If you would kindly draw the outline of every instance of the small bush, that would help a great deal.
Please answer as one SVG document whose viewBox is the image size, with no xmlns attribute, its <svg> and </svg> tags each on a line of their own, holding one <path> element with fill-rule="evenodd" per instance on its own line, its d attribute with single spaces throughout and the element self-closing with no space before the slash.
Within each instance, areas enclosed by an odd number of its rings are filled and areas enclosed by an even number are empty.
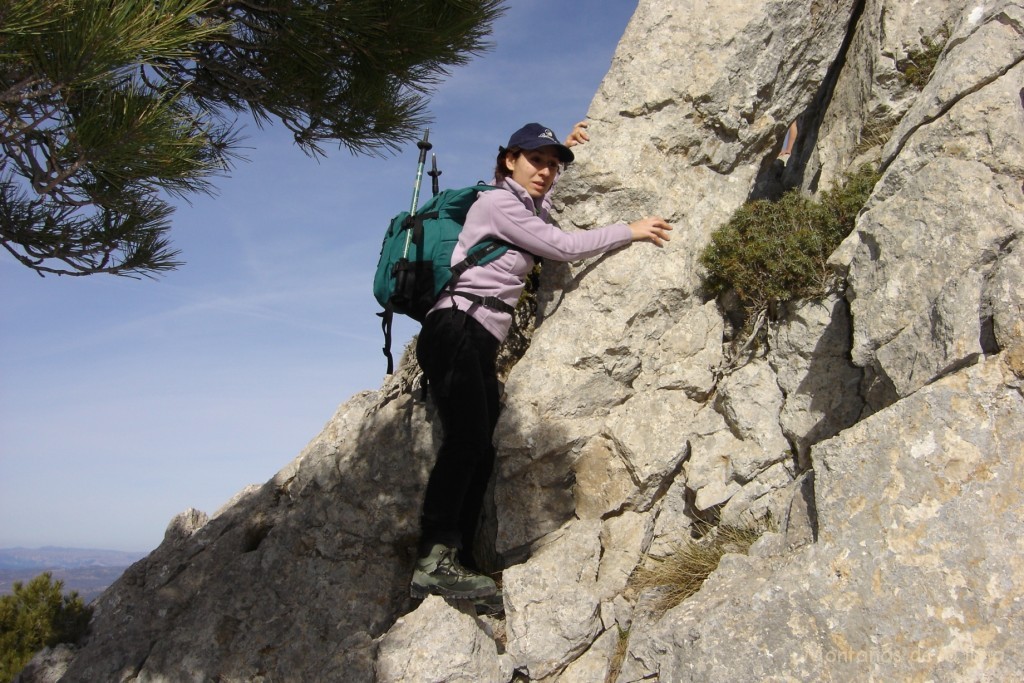
<svg viewBox="0 0 1024 683">
<path fill-rule="evenodd" d="M 919 90 L 923 89 L 929 80 L 940 56 L 949 38 L 949 26 L 943 26 L 934 37 L 923 37 L 921 49 L 910 50 L 906 58 L 897 62 L 896 67 L 904 84 Z"/>
<path fill-rule="evenodd" d="M 76 591 L 64 596 L 62 580 L 52 581 L 52 576 L 49 572 L 38 575 L 26 584 L 14 581 L 12 594 L 0 597 L 0 681 L 9 681 L 20 672 L 38 650 L 62 643 L 74 643 L 86 633 L 91 615 L 91 608 L 85 606 Z"/>
<path fill-rule="evenodd" d="M 804 196 L 797 190 L 788 191 L 779 201 L 755 200 L 739 208 L 728 222 L 715 231 L 699 260 L 707 272 L 705 287 L 710 294 L 717 295 L 730 290 L 734 291 L 749 318 L 772 303 L 807 298 L 819 298 L 827 294 L 832 284 L 832 274 L 826 260 L 852 230 L 858 213 L 866 201 L 879 176 L 871 165 L 865 165 L 855 173 L 846 175 L 842 184 L 823 193 L 820 202 Z"/>
<path fill-rule="evenodd" d="M 731 526 L 702 527 L 705 534 L 701 539 L 688 541 L 676 547 L 672 553 L 664 558 L 654 559 L 651 566 L 639 569 L 632 579 L 632 586 L 641 590 L 658 588 L 662 591 L 655 605 L 656 610 L 666 611 L 679 604 L 699 591 L 704 582 L 718 566 L 721 559 L 726 553 L 737 553 L 746 554 L 750 547 L 765 531 L 761 528 L 743 528 Z"/>
</svg>

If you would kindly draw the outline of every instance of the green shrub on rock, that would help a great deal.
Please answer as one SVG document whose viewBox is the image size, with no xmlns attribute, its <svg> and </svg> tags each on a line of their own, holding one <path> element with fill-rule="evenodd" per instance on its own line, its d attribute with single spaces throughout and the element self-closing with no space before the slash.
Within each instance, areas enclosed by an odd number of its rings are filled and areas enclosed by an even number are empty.
<svg viewBox="0 0 1024 683">
<path fill-rule="evenodd" d="M 931 77 L 939 58 L 949 39 L 950 31 L 948 26 L 942 26 L 934 37 L 923 36 L 921 47 L 909 51 L 906 58 L 898 61 L 896 67 L 904 84 L 917 90 L 922 90 Z"/>
<path fill-rule="evenodd" d="M 845 175 L 843 183 L 822 193 L 820 201 L 805 196 L 797 190 L 788 191 L 779 201 L 755 200 L 740 207 L 726 223 L 713 233 L 712 238 L 698 260 L 706 270 L 705 288 L 709 294 L 716 295 L 732 290 L 738 298 L 748 319 L 774 302 L 823 297 L 833 285 L 832 271 L 827 264 L 827 259 L 854 227 L 855 220 L 879 177 L 873 166 L 865 165 L 854 173 Z"/>
</svg>

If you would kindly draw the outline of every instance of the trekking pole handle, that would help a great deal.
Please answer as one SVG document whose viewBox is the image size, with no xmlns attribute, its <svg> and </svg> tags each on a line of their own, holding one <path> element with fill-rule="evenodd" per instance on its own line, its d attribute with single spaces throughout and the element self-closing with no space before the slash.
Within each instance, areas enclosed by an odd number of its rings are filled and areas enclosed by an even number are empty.
<svg viewBox="0 0 1024 683">
<path fill-rule="evenodd" d="M 435 196 L 439 194 L 439 184 L 438 179 L 442 172 L 437 167 L 436 154 L 432 154 L 432 170 L 428 174 L 432 180 L 432 194 Z"/>
<path fill-rule="evenodd" d="M 426 159 L 426 153 L 432 148 L 432 144 L 428 141 L 429 133 L 429 129 L 425 129 L 423 139 L 416 144 L 420 150 L 418 162 L 417 173 L 415 181 L 412 203 L 410 210 L 410 216 L 415 215 L 418 203 L 423 171 Z"/>
</svg>

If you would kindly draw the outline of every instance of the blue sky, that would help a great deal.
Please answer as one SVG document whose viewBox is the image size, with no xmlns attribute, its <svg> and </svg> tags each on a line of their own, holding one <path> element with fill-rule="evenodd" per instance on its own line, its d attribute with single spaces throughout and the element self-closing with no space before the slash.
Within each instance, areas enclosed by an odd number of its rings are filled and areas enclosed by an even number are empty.
<svg viewBox="0 0 1024 683">
<path fill-rule="evenodd" d="M 321 429 L 339 405 L 359 391 L 380 387 L 386 367 L 371 285 L 382 236 L 390 217 L 410 204 L 418 150 L 414 145 L 387 159 L 354 157 L 344 150 L 330 150 L 325 160 L 303 156 L 280 126 L 262 131 L 246 123 L 246 157 L 226 178 L 216 178 L 217 195 L 177 203 L 171 236 L 187 265 L 154 281 L 105 276 L 42 278 L 0 253 L 0 547 L 51 545 L 145 551 L 158 546 L 170 517 L 190 506 L 212 513 L 247 484 L 261 484 L 290 462 Z M 564 138 L 574 122 L 583 118 L 637 2 L 630 0 L 514 0 L 492 35 L 495 48 L 452 74 L 431 98 L 431 139 L 440 169 L 442 189 L 489 179 L 497 149 L 523 122 L 540 121 Z M 396 354 L 416 331 L 413 323 L 396 322 Z M 420 197 L 430 195 L 428 177 Z"/>
</svg>

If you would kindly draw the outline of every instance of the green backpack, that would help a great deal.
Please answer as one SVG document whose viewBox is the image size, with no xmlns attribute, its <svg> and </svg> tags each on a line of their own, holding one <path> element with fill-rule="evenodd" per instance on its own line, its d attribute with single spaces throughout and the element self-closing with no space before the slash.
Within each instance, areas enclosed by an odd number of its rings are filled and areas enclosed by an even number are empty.
<svg viewBox="0 0 1024 683">
<path fill-rule="evenodd" d="M 482 297 L 455 289 L 458 276 L 470 267 L 491 262 L 506 252 L 510 246 L 500 241 L 485 240 L 470 248 L 466 259 L 455 265 L 451 265 L 451 259 L 469 209 L 480 192 L 497 189 L 483 184 L 462 188 L 445 190 L 435 195 L 411 216 L 409 212 L 401 212 L 391 220 L 384 238 L 373 284 L 374 297 L 385 310 L 380 314 L 385 341 L 383 351 L 388 360 L 388 374 L 393 373 L 394 363 L 391 351 L 391 327 L 394 313 L 407 315 L 421 323 L 444 290 L 448 287 L 449 293 L 501 311 L 512 313 L 514 309 L 496 297 Z"/>
</svg>

